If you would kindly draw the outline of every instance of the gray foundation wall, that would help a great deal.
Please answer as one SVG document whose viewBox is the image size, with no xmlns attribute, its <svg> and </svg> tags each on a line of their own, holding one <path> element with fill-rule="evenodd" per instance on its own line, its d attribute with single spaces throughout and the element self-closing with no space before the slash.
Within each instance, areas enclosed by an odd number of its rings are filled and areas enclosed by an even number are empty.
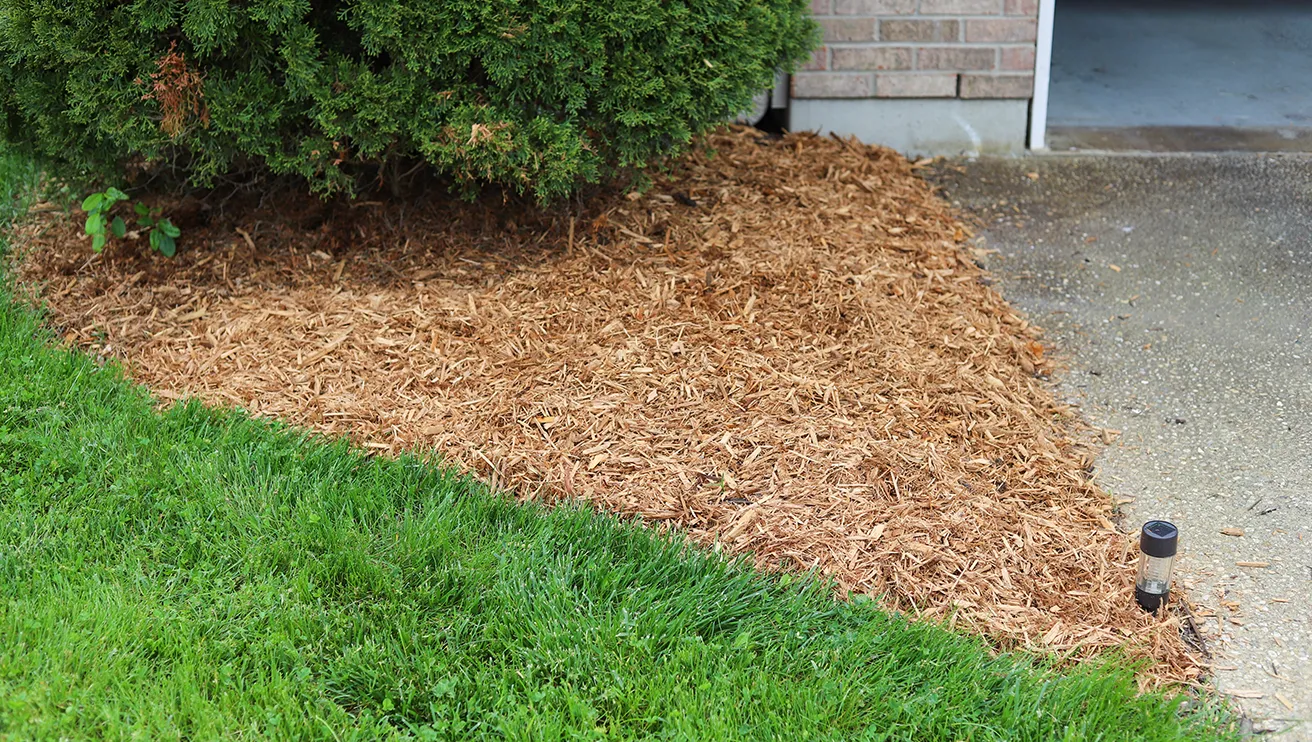
<svg viewBox="0 0 1312 742">
<path fill-rule="evenodd" d="M 862 142 L 884 145 L 910 157 L 945 155 L 1018 154 L 1026 150 L 1029 101 L 1022 99 L 971 99 L 950 98 L 928 99 L 793 99 L 789 103 L 789 129 L 793 131 L 816 131 L 822 134 L 836 133 L 842 136 L 856 135 Z"/>
</svg>

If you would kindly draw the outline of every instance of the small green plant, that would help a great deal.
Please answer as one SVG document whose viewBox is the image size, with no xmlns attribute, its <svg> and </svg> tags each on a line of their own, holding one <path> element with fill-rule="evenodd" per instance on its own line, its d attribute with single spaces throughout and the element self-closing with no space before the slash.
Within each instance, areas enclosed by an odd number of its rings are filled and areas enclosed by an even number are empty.
<svg viewBox="0 0 1312 742">
<path fill-rule="evenodd" d="M 119 239 L 125 238 L 128 233 L 127 225 L 121 216 L 114 216 L 110 220 L 110 213 L 118 203 L 129 200 L 127 194 L 117 188 L 111 187 L 104 191 L 91 194 L 82 202 L 82 208 L 88 215 L 84 232 L 93 238 L 92 248 L 96 252 L 101 252 L 107 243 L 110 234 Z M 182 233 L 168 218 L 161 217 L 161 208 L 151 208 L 138 201 L 134 207 L 137 225 L 147 230 L 150 247 L 168 257 L 176 255 L 176 240 Z"/>
<path fill-rule="evenodd" d="M 138 225 L 150 230 L 148 235 L 151 248 L 169 257 L 173 257 L 176 252 L 176 238 L 180 236 L 181 232 L 169 219 L 161 216 L 162 210 L 158 208 L 152 209 L 139 202 L 134 205 Z"/>
<path fill-rule="evenodd" d="M 88 214 L 84 231 L 93 238 L 92 248 L 96 252 L 102 251 L 107 242 L 109 231 L 121 240 L 126 234 L 126 225 L 121 217 L 114 217 L 112 221 L 108 221 L 109 213 L 117 203 L 128 199 L 127 195 L 117 188 L 111 187 L 103 192 L 92 193 L 82 202 L 82 209 Z"/>
</svg>

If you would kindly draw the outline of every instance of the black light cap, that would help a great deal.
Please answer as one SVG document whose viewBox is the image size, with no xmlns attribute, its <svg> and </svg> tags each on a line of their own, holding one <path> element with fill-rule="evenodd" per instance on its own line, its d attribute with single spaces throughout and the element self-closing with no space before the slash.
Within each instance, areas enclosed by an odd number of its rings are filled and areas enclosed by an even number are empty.
<svg viewBox="0 0 1312 742">
<path fill-rule="evenodd" d="M 1178 528 L 1171 522 L 1156 520 L 1145 523 L 1141 531 L 1140 548 L 1143 553 L 1151 557 L 1162 558 L 1172 557 L 1176 555 L 1179 535 Z"/>
</svg>

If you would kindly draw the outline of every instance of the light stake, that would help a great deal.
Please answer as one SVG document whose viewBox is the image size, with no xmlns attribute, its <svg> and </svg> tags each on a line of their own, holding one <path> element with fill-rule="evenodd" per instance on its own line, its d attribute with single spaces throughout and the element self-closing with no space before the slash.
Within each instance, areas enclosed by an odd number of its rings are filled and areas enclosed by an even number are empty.
<svg viewBox="0 0 1312 742">
<path fill-rule="evenodd" d="M 1148 521 L 1141 529 L 1140 552 L 1135 592 L 1136 601 L 1144 610 L 1154 613 L 1169 599 L 1173 562 L 1177 552 L 1179 531 L 1175 525 L 1166 521 Z"/>
</svg>

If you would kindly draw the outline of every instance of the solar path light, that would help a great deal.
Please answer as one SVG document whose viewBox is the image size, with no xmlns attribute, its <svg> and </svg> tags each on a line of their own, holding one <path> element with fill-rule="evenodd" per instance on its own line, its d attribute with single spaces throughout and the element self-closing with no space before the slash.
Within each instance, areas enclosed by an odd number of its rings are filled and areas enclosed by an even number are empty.
<svg viewBox="0 0 1312 742">
<path fill-rule="evenodd" d="M 1156 520 L 1145 523 L 1141 532 L 1139 559 L 1135 593 L 1136 601 L 1144 610 L 1154 613 L 1169 599 L 1173 562 L 1177 552 L 1178 540 L 1178 528 L 1170 522 Z"/>
</svg>

